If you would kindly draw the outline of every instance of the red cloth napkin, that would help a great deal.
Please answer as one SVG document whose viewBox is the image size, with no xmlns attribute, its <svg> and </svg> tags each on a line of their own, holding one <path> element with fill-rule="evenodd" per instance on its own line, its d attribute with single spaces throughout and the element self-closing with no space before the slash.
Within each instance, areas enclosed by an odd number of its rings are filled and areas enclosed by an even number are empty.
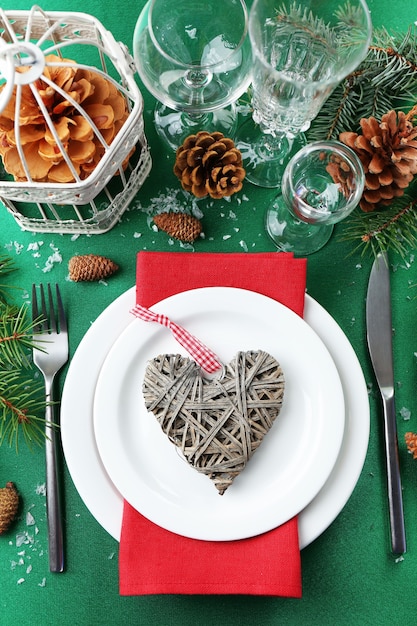
<svg viewBox="0 0 417 626">
<path fill-rule="evenodd" d="M 221 542 L 195 540 L 172 533 L 152 523 L 125 501 L 119 555 L 119 590 L 121 595 L 170 594 L 241 594 L 302 597 L 301 569 L 297 517 L 271 531 L 245 540 Z M 306 259 L 296 259 L 290 253 L 184 253 L 140 252 L 137 256 L 137 303 L 148 307 L 173 294 L 195 288 L 214 286 L 227 286 L 248 289 L 271 297 L 292 309 L 302 317 L 303 313 L 306 276 Z"/>
</svg>

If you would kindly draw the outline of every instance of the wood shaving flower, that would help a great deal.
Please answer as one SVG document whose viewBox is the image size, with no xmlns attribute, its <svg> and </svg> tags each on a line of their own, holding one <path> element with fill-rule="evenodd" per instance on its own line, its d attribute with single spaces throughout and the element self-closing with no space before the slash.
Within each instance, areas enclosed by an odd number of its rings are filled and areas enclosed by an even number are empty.
<svg viewBox="0 0 417 626">
<path fill-rule="evenodd" d="M 80 68 L 71 60 L 48 54 L 43 75 L 31 85 L 22 85 L 19 111 L 16 116 L 16 86 L 8 103 L 0 115 L 0 152 L 5 170 L 20 182 L 29 180 L 18 149 L 18 142 L 24 155 L 31 179 L 35 182 L 69 183 L 76 180 L 74 173 L 82 180 L 86 179 L 93 171 L 129 115 L 126 99 L 112 82 L 97 72 Z M 20 67 L 16 70 L 23 73 L 30 68 Z M 90 118 L 99 131 L 101 139 L 90 122 Z M 63 151 L 67 155 L 72 167 L 66 162 Z M 46 107 L 48 115 L 44 115 L 42 107 Z M 82 112 L 75 106 L 74 102 L 81 107 Z"/>
</svg>

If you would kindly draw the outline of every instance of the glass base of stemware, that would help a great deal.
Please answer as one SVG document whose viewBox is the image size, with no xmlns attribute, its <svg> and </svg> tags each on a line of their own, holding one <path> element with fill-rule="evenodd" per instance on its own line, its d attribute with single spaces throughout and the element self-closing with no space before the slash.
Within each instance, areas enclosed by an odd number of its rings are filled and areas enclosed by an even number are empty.
<svg viewBox="0 0 417 626">
<path fill-rule="evenodd" d="M 161 103 L 157 103 L 154 113 L 154 119 L 156 131 L 169 147 L 175 151 L 184 141 L 188 136 L 204 130 L 210 132 L 220 131 L 227 137 L 233 137 L 237 127 L 237 115 L 234 103 L 227 107 L 210 112 L 204 112 L 200 114 L 191 115 L 184 112 L 171 109 Z"/>
<path fill-rule="evenodd" d="M 268 188 L 280 188 L 283 173 L 289 161 L 307 142 L 304 134 L 300 133 L 293 137 L 288 137 L 283 134 L 275 136 L 262 132 L 259 126 L 250 118 L 238 128 L 235 139 L 236 146 L 241 152 L 247 180 L 255 185 Z"/>
<path fill-rule="evenodd" d="M 282 251 L 291 252 L 298 256 L 306 256 L 318 251 L 326 245 L 332 234 L 334 225 L 312 224 L 302 221 L 296 218 L 290 213 L 282 196 L 280 194 L 270 206 L 267 211 L 265 221 L 266 229 L 268 234 L 278 249 Z"/>
</svg>

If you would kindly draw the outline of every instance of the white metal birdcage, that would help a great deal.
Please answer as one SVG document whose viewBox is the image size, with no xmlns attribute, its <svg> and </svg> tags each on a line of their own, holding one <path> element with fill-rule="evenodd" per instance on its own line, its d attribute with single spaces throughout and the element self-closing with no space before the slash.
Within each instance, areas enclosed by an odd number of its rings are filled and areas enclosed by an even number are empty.
<svg viewBox="0 0 417 626">
<path fill-rule="evenodd" d="M 14 127 L 2 139 L 9 149 L 9 137 L 13 148 L 13 160 L 19 159 L 18 171 L 24 170 L 24 176 L 14 176 L 6 171 L 6 158 L 0 162 L 0 200 L 23 229 L 37 232 L 76 233 L 94 234 L 108 231 L 120 218 L 148 175 L 151 168 L 151 157 L 144 132 L 143 117 L 143 98 L 134 78 L 134 62 L 125 45 L 117 42 L 95 17 L 79 12 L 46 12 L 36 5 L 29 11 L 0 11 L 0 115 L 9 107 L 14 107 Z M 69 91 L 49 77 L 55 68 L 72 71 L 90 72 L 105 79 L 105 83 L 116 88 L 118 97 L 123 96 L 126 107 L 123 120 L 113 132 L 115 136 L 110 140 L 87 111 L 88 107 L 77 100 L 77 93 Z M 37 180 L 31 172 L 28 161 L 29 149 L 25 147 L 20 123 L 26 113 L 23 107 L 22 93 L 27 93 L 39 109 L 41 126 L 57 154 L 56 162 L 64 161 L 72 176 L 71 182 L 57 182 L 49 179 Z M 81 173 L 71 157 L 68 145 L 60 138 L 56 116 L 43 97 L 46 89 L 55 101 L 64 102 L 73 115 L 82 116 L 89 124 L 93 143 L 99 147 L 100 155 L 89 172 Z M 39 145 L 31 142 L 32 136 L 27 141 L 38 149 Z M 33 129 L 39 120 L 34 119 Z"/>
</svg>

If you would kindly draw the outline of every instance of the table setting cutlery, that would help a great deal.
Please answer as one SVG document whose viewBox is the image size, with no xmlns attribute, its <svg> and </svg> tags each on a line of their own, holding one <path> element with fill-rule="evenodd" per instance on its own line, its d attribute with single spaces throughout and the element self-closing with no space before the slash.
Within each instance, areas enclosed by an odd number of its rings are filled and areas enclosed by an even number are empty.
<svg viewBox="0 0 417 626">
<path fill-rule="evenodd" d="M 391 536 L 391 546 L 393 554 L 403 554 L 406 550 L 406 542 L 401 479 L 398 446 L 395 401 L 394 377 L 392 346 L 392 325 L 390 279 L 390 273 L 387 254 L 381 252 L 377 256 L 373 264 L 369 280 L 366 305 L 367 340 L 371 359 L 382 401 L 386 466 Z"/>
<path fill-rule="evenodd" d="M 64 572 L 64 542 L 62 497 L 61 493 L 62 481 L 60 474 L 60 436 L 58 428 L 56 398 L 54 391 L 54 383 L 55 377 L 68 360 L 68 333 L 66 316 L 58 284 L 55 288 L 55 296 L 49 283 L 46 288 L 41 284 L 38 291 L 36 284 L 32 286 L 32 317 L 35 324 L 34 329 L 34 338 L 37 346 L 33 349 L 33 361 L 44 377 L 46 402 L 45 415 L 45 446 L 47 515 L 48 529 L 49 561 L 51 572 Z"/>
</svg>

